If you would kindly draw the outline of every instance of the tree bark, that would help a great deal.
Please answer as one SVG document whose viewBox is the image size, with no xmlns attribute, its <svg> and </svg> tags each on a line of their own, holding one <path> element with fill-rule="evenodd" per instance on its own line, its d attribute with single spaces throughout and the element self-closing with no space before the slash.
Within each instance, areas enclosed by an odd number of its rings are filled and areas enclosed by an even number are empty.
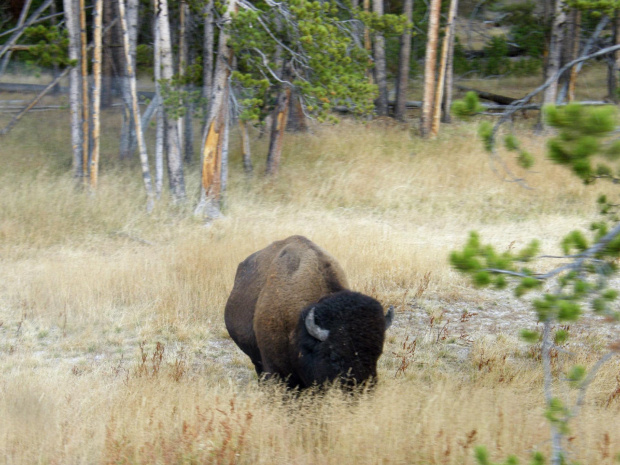
<svg viewBox="0 0 620 465">
<path fill-rule="evenodd" d="M 444 123 L 451 123 L 451 108 L 453 99 L 454 75 L 453 71 L 454 55 L 454 49 L 457 14 L 453 18 L 453 26 L 452 26 L 448 51 L 447 65 L 444 88 L 445 96 L 442 103 L 443 112 L 441 121 Z M 458 5 L 456 8 L 456 12 L 458 12 Z"/>
<path fill-rule="evenodd" d="M 112 34 L 106 34 L 102 40 L 102 77 L 101 100 L 101 105 L 104 109 L 110 107 L 112 103 L 112 94 L 113 72 L 114 67 L 113 63 L 114 59 L 112 46 L 113 44 Z M 103 9 L 103 24 L 108 25 L 114 18 L 115 6 L 111 0 L 104 2 Z"/>
<path fill-rule="evenodd" d="M 375 102 L 376 112 L 379 116 L 384 116 L 388 114 L 388 99 L 387 82 L 386 69 L 385 46 L 385 40 L 382 33 L 376 33 L 374 39 L 374 71 L 375 81 L 378 87 L 379 95 Z M 381 16 L 383 15 L 383 0 L 373 0 L 373 10 L 376 15 Z"/>
<path fill-rule="evenodd" d="M 286 84 L 280 84 L 283 86 L 280 91 L 278 96 L 276 105 L 273 112 L 271 134 L 269 148 L 267 158 L 265 174 L 268 176 L 276 176 L 280 163 L 282 150 L 283 138 L 288 115 L 289 104 L 291 93 L 291 88 Z M 289 64 L 286 63 L 282 75 L 282 80 L 287 81 L 290 75 L 288 70 Z"/>
<path fill-rule="evenodd" d="M 213 14 L 213 0 L 209 0 L 205 6 L 204 15 L 203 57 L 203 91 L 202 95 L 205 102 L 205 114 L 208 114 L 209 103 L 211 96 L 213 80 L 214 33 Z"/>
<path fill-rule="evenodd" d="M 165 126 L 165 115 L 162 101 L 160 81 L 161 77 L 160 29 L 158 26 L 158 18 L 156 14 L 153 24 L 154 46 L 154 73 L 157 104 L 155 149 L 155 188 L 156 198 L 160 199 L 163 188 L 164 166 Z"/>
<path fill-rule="evenodd" d="M 141 120 L 139 111 L 135 71 L 131 55 L 131 51 L 128 24 L 125 11 L 125 0 L 118 0 L 119 4 L 119 14 L 124 41 L 123 40 L 126 60 L 126 67 L 129 80 L 130 90 L 132 101 L 132 110 L 134 123 L 136 127 L 136 134 L 142 170 L 143 178 L 147 195 L 147 211 L 151 212 L 154 206 L 154 197 L 146 147 L 141 126 Z"/>
<path fill-rule="evenodd" d="M 222 27 L 220 31 L 217 56 L 214 73 L 207 121 L 203 138 L 202 157 L 202 190 L 200 203 L 196 209 L 196 214 L 206 216 L 210 218 L 215 218 L 221 215 L 221 188 L 222 160 L 228 116 L 228 103 L 230 88 L 229 77 L 233 54 L 232 50 L 228 45 L 229 33 L 225 27 L 230 23 L 233 14 L 237 9 L 237 0 L 227 0 L 226 9 L 222 19 Z"/>
<path fill-rule="evenodd" d="M 581 25 L 581 10 L 576 10 L 575 15 L 574 34 L 572 38 L 572 52 L 571 61 L 579 57 L 579 52 L 580 43 Z M 575 90 L 577 78 L 578 70 L 578 66 L 573 66 L 570 71 L 570 73 L 567 85 L 567 97 L 569 102 L 574 101 L 575 95 Z"/>
<path fill-rule="evenodd" d="M 564 28 L 566 24 L 565 0 L 557 0 L 551 33 L 551 37 L 550 41 L 547 71 L 547 76 L 552 76 L 558 71 L 560 67 L 562 48 L 562 40 Z M 556 104 L 558 84 L 556 79 L 543 93 L 543 104 Z"/>
<path fill-rule="evenodd" d="M 444 94 L 446 70 L 447 70 L 448 55 L 450 54 L 450 45 L 453 33 L 455 19 L 458 0 L 451 0 L 448 16 L 448 22 L 446 26 L 442 48 L 442 52 L 436 91 L 433 112 L 433 119 L 431 127 L 431 135 L 436 136 L 439 130 L 443 96 Z"/>
<path fill-rule="evenodd" d="M 185 73 L 185 69 L 187 64 L 187 53 L 186 18 L 188 7 L 185 0 L 181 0 L 179 4 L 179 19 L 178 50 L 178 76 L 182 79 Z M 177 121 L 178 134 L 179 140 L 179 146 L 182 158 L 188 161 L 188 155 L 185 151 L 185 118 L 181 117 Z M 186 86 L 181 86 L 184 91 Z"/>
<path fill-rule="evenodd" d="M 253 175 L 253 167 L 251 159 L 251 148 L 248 131 L 247 124 L 243 121 L 239 119 L 239 124 L 242 140 L 242 154 L 243 166 L 245 174 L 249 176 Z"/>
<path fill-rule="evenodd" d="M 166 123 L 167 155 L 170 188 L 175 202 L 183 201 L 186 197 L 183 168 L 183 162 L 180 151 L 177 122 L 166 116 Z M 168 82 L 171 82 L 174 73 L 168 9 L 168 4 L 167 0 L 155 0 L 159 5 L 160 48 L 162 69 L 162 78 Z"/>
<path fill-rule="evenodd" d="M 83 175 L 82 140 L 83 136 L 81 121 L 82 114 L 81 103 L 81 90 L 79 64 L 71 68 L 69 75 L 69 92 L 71 123 L 71 139 L 73 155 L 73 171 L 75 179 L 81 179 Z M 69 59 L 73 60 L 79 63 L 80 57 L 80 38 L 78 21 L 76 16 L 77 10 L 77 6 L 75 0 L 63 0 L 65 19 L 69 36 Z"/>
<path fill-rule="evenodd" d="M 439 17 L 441 4 L 441 0 L 431 0 L 429 15 L 429 23 L 428 36 L 426 48 L 425 61 L 423 101 L 421 116 L 420 131 L 422 137 L 427 137 L 431 134 L 432 115 L 435 87 L 435 72 L 437 52 L 437 47 L 439 23 Z"/>
<path fill-rule="evenodd" d="M 93 144 L 90 168 L 90 186 L 92 190 L 97 189 L 100 146 L 100 126 L 101 80 L 102 48 L 102 32 L 103 0 L 95 0 L 94 21 L 93 19 L 94 29 L 94 39 L 93 68 L 94 81 L 93 90 Z"/>
<path fill-rule="evenodd" d="M 608 75 L 607 80 L 608 94 L 608 98 L 611 102 L 618 103 L 618 93 L 617 89 L 618 71 L 618 62 L 620 55 L 617 51 L 613 51 L 607 59 L 608 65 Z M 618 45 L 620 37 L 618 25 L 619 19 L 619 15 L 617 9 L 614 14 L 612 25 L 612 39 L 613 45 Z"/>
<path fill-rule="evenodd" d="M 308 125 L 306 117 L 303 110 L 302 105 L 301 98 L 298 92 L 293 91 L 290 98 L 289 107 L 289 113 L 286 126 L 286 130 L 290 132 L 306 132 L 308 129 Z"/>
<path fill-rule="evenodd" d="M 399 57 L 398 74 L 396 82 L 396 91 L 395 118 L 401 121 L 405 121 L 406 104 L 410 67 L 411 45 L 411 29 L 407 29 L 400 37 L 400 46 Z M 403 13 L 409 25 L 412 25 L 413 16 L 413 0 L 404 0 L 403 7 Z"/>
<path fill-rule="evenodd" d="M 90 134 L 90 109 L 89 111 L 90 103 L 88 69 L 87 37 L 86 24 L 86 13 L 84 0 L 79 0 L 80 36 L 81 69 L 82 117 L 82 127 L 83 139 L 82 137 L 83 150 L 82 154 L 83 158 L 83 175 L 85 182 L 89 174 L 89 164 L 90 154 L 89 150 Z"/>
</svg>

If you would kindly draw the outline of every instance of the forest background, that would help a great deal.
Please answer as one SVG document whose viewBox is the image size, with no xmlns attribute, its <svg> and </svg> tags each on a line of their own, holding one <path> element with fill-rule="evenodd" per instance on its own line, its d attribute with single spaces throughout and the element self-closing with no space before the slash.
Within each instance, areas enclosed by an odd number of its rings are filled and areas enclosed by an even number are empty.
<svg viewBox="0 0 620 465">
<path fill-rule="evenodd" d="M 549 132 L 540 133 L 540 104 L 582 101 L 594 108 L 617 101 L 618 58 L 615 50 L 573 67 L 545 89 L 539 86 L 571 60 L 618 45 L 616 2 L 439 1 L 342 3 L 322 2 L 180 2 L 11 0 L 0 5 L 0 380 L 0 448 L 5 463 L 476 463 L 475 445 L 486 445 L 495 461 L 512 454 L 526 461 L 538 450 L 552 456 L 543 389 L 542 344 L 526 345 L 519 331 L 542 327 L 529 303 L 505 291 L 475 289 L 449 266 L 450 252 L 465 243 L 467 230 L 477 230 L 502 252 L 520 249 L 538 236 L 544 254 L 562 256 L 559 243 L 567 230 L 587 227 L 599 215 L 598 196 L 616 197 L 614 183 L 587 185 L 547 159 Z M 259 389 L 249 362 L 226 335 L 222 314 L 237 264 L 249 254 L 289 234 L 305 234 L 341 261 L 354 288 L 398 309 L 380 364 L 380 386 L 357 402 L 334 390 L 319 400 L 307 395 L 291 402 L 277 387 Z M 620 448 L 620 368 L 617 357 L 604 366 L 590 385 L 579 418 L 564 440 L 569 459 L 586 463 L 613 463 Z M 576 363 L 590 369 L 618 338 L 618 327 L 595 314 L 560 326 L 572 337 L 550 352 L 556 390 L 574 402 L 580 393 L 562 380 Z M 517 154 L 498 147 L 490 158 L 478 136 L 477 122 L 502 120 L 514 112 L 501 129 L 520 138 Z M 472 89 L 484 101 L 465 122 L 450 116 L 451 98 Z M 546 257 L 535 264 L 541 273 L 557 264 Z M 528 102 L 517 100 L 538 89 Z"/>
</svg>

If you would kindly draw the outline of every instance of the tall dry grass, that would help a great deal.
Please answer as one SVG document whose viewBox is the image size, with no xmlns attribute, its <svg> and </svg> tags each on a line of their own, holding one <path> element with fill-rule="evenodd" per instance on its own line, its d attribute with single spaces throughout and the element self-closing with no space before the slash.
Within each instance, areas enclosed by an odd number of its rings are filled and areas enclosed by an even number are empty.
<svg viewBox="0 0 620 465">
<path fill-rule="evenodd" d="M 472 125 L 458 123 L 447 127 L 436 141 L 422 141 L 399 126 L 345 122 L 336 127 L 316 127 L 311 134 L 287 136 L 281 173 L 275 181 L 262 179 L 263 161 L 257 157 L 255 178 L 244 177 L 234 134 L 225 217 L 207 227 L 191 216 L 191 206 L 174 206 L 162 201 L 151 215 L 144 213 L 144 195 L 137 164 L 116 162 L 117 116 L 106 113 L 101 185 L 95 196 L 77 189 L 69 175 L 70 157 L 65 113 L 55 115 L 32 116 L 1 142 L 0 186 L 0 455 L 6 463 L 274 463 L 286 464 L 373 463 L 474 463 L 472 449 L 485 443 L 498 461 L 512 452 L 525 459 L 532 450 L 548 450 L 548 431 L 542 415 L 541 374 L 536 352 L 519 342 L 517 335 L 523 320 L 535 325 L 527 308 L 504 294 L 476 291 L 448 266 L 448 253 L 461 245 L 473 228 L 501 249 L 524 246 L 533 236 L 541 238 L 545 252 L 556 252 L 558 239 L 568 230 L 586 226 L 596 213 L 595 200 L 600 192 L 614 193 L 614 186 L 586 188 L 565 171 L 544 161 L 544 139 L 518 127 L 529 150 L 540 160 L 532 172 L 522 172 L 508 159 L 511 168 L 526 178 L 531 190 L 504 180 L 492 171 Z M 332 389 L 321 396 L 292 397 L 275 386 L 258 387 L 249 361 L 226 335 L 222 314 L 237 264 L 253 251 L 291 234 L 304 234 L 339 258 L 354 288 L 399 308 L 379 366 L 381 381 L 375 390 L 352 398 Z M 611 362 L 593 385 L 582 415 L 573 429 L 570 450 L 582 463 L 609 463 L 620 448 L 620 380 L 620 364 Z M 575 341 L 553 364 L 557 373 L 578 362 L 591 366 L 612 335 L 594 320 L 570 328 Z M 186 176 L 190 195 L 199 191 L 196 167 Z M 254 138 L 254 154 L 264 153 L 266 140 Z"/>
</svg>

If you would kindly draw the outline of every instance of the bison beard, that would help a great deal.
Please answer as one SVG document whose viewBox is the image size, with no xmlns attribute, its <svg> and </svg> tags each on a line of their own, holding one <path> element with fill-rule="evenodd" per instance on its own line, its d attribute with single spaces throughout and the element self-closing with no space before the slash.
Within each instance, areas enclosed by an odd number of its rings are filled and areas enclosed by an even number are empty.
<svg viewBox="0 0 620 465">
<path fill-rule="evenodd" d="M 306 388 L 316 384 L 339 381 L 346 385 L 356 385 L 376 377 L 376 366 L 383 349 L 385 332 L 393 317 L 392 309 L 384 316 L 382 305 L 371 297 L 349 290 L 343 270 L 334 258 L 303 236 L 294 236 L 284 240 L 276 242 L 250 256 L 239 265 L 233 289 L 226 305 L 225 314 L 226 326 L 233 340 L 251 359 L 259 376 L 276 377 L 286 380 L 288 387 Z"/>
</svg>

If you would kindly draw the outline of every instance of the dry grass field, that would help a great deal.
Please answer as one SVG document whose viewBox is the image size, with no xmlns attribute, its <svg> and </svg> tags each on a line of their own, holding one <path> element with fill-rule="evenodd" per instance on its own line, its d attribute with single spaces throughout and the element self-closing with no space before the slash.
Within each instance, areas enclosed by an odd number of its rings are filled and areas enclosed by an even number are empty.
<svg viewBox="0 0 620 465">
<path fill-rule="evenodd" d="M 534 450 L 549 451 L 548 427 L 543 415 L 542 376 L 537 350 L 519 341 L 519 329 L 537 326 L 530 308 L 507 293 L 476 290 L 448 265 L 448 253 L 462 245 L 471 229 L 502 250 L 521 247 L 534 237 L 541 238 L 544 253 L 557 253 L 557 242 L 567 230 L 586 227 L 596 214 L 595 199 L 602 192 L 615 193 L 615 186 L 584 186 L 563 169 L 544 161 L 544 139 L 529 131 L 532 119 L 515 127 L 538 162 L 531 172 L 520 171 L 509 157 L 508 163 L 532 188 L 527 190 L 496 175 L 477 138 L 474 124 L 456 123 L 445 127 L 437 140 L 423 141 L 400 125 L 344 122 L 337 126 L 315 127 L 311 134 L 287 135 L 280 175 L 275 181 L 243 176 L 236 133 L 232 135 L 230 178 L 225 217 L 207 226 L 191 216 L 192 205 L 171 206 L 163 200 L 149 216 L 144 211 L 145 198 L 136 160 L 125 164 L 116 161 L 118 122 L 116 113 L 105 114 L 100 190 L 94 196 L 76 189 L 69 175 L 71 160 L 67 111 L 31 114 L 0 142 L 0 463 L 12 464 L 474 464 L 473 447 L 486 444 L 494 461 L 515 454 L 525 462 Z M 292 396 L 277 386 L 259 386 L 248 358 L 229 339 L 223 321 L 223 309 L 239 262 L 254 251 L 291 234 L 305 235 L 332 253 L 347 271 L 352 287 L 398 309 L 379 366 L 380 380 L 375 390 L 351 397 L 333 389 L 321 395 Z M 571 424 L 570 457 L 584 464 L 611 464 L 620 447 L 620 359 L 607 364 L 589 390 L 581 415 Z M 570 327 L 571 340 L 552 362 L 558 376 L 576 362 L 592 366 L 610 341 L 619 337 L 617 329 L 589 315 Z M 262 172 L 266 140 L 254 138 L 256 173 Z M 188 192 L 193 203 L 199 189 L 196 165 L 187 174 Z M 576 397 L 561 381 L 555 387 L 562 396 Z"/>
</svg>

